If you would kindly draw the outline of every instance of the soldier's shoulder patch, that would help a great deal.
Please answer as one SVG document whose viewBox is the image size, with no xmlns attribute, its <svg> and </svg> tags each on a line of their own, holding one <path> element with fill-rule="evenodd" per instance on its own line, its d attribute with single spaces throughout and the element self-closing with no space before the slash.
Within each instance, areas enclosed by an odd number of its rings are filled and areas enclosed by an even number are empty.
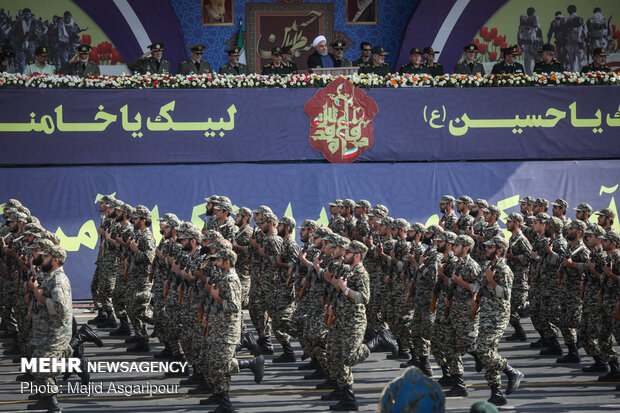
<svg viewBox="0 0 620 413">
<path fill-rule="evenodd" d="M 48 65 L 54 65 L 53 61 L 52 60 L 48 60 L 47 64 L 48 62 Z"/>
<path fill-rule="evenodd" d="M 273 66 L 270 64 L 266 64 L 262 67 L 265 68 L 270 68 Z"/>
</svg>

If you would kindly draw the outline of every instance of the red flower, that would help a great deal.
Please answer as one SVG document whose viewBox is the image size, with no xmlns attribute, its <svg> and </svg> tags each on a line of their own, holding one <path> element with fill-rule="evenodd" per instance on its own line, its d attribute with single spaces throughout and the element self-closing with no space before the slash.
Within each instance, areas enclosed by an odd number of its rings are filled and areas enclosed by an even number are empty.
<svg viewBox="0 0 620 413">
<path fill-rule="evenodd" d="M 496 61 L 497 57 L 497 52 L 489 52 L 489 57 L 490 61 Z"/>
<path fill-rule="evenodd" d="M 491 38 L 491 39 L 495 39 L 497 37 L 498 33 L 498 29 L 496 28 L 492 28 L 490 32 Z"/>
<path fill-rule="evenodd" d="M 486 27 L 482 27 L 479 32 L 479 36 L 483 38 L 485 37 L 485 36 L 488 32 L 488 27 L 484 26 Z"/>
<path fill-rule="evenodd" d="M 91 36 L 88 34 L 84 34 L 81 36 L 80 43 L 82 44 L 91 45 Z"/>
</svg>

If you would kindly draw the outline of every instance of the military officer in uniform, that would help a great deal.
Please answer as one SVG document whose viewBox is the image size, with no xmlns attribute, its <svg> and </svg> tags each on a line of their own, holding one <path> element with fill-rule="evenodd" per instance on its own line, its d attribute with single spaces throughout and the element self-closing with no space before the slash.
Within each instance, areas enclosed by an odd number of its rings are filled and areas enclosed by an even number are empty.
<svg viewBox="0 0 620 413">
<path fill-rule="evenodd" d="M 541 73 L 562 72 L 564 69 L 562 63 L 561 63 L 553 57 L 555 53 L 553 44 L 546 44 L 537 52 L 541 53 L 541 61 L 535 64 L 534 73 Z"/>
<path fill-rule="evenodd" d="M 202 60 L 202 55 L 204 54 L 205 44 L 198 44 L 196 45 L 192 45 L 189 47 L 191 58 L 178 64 L 178 74 L 186 76 L 193 73 L 199 74 L 203 74 L 211 72 L 211 68 L 209 63 Z"/>
<path fill-rule="evenodd" d="M 470 75 L 476 74 L 485 75 L 484 68 L 481 63 L 475 61 L 475 57 L 478 51 L 478 46 L 472 43 L 463 47 L 465 54 L 465 59 L 461 62 L 457 63 L 454 68 L 453 73 L 467 74 Z"/>
<path fill-rule="evenodd" d="M 131 62 L 128 66 L 129 69 L 142 74 L 150 73 L 151 74 L 159 74 L 170 73 L 170 62 L 162 58 L 164 47 L 164 42 L 155 42 L 148 46 L 151 51 L 146 52 L 141 56 Z"/>
<path fill-rule="evenodd" d="M 99 66 L 89 60 L 89 54 L 92 48 L 88 45 L 84 44 L 80 44 L 76 49 L 76 54 L 66 63 L 61 68 L 60 73 L 69 75 L 73 75 L 83 77 L 87 77 L 91 75 L 99 75 L 100 71 Z"/>
<path fill-rule="evenodd" d="M 334 61 L 334 67 L 349 67 L 353 66 L 352 62 L 349 59 L 343 58 L 344 50 L 346 46 L 346 42 L 342 40 L 337 40 L 339 41 L 332 42 L 331 46 L 332 48 L 332 52 L 335 58 Z"/>
<path fill-rule="evenodd" d="M 283 64 L 287 65 L 289 68 L 289 73 L 297 73 L 298 69 L 297 64 L 294 62 L 292 60 L 293 55 L 291 46 L 285 46 L 282 48 L 283 60 Z"/>
<path fill-rule="evenodd" d="M 35 61 L 30 63 L 25 67 L 24 72 L 25 75 L 31 75 L 35 73 L 52 75 L 56 73 L 55 65 L 47 59 L 48 54 L 48 50 L 45 46 L 41 46 L 35 49 Z"/>
<path fill-rule="evenodd" d="M 593 52 L 593 62 L 583 67 L 581 73 L 594 72 L 611 72 L 611 70 L 606 64 L 606 55 L 607 57 L 606 49 L 602 48 L 595 48 Z"/>
<path fill-rule="evenodd" d="M 220 66 L 219 73 L 222 75 L 245 75 L 250 74 L 246 64 L 239 63 L 240 48 L 236 47 L 227 51 L 228 58 L 229 62 L 221 67 Z"/>
<path fill-rule="evenodd" d="M 426 67 L 429 69 L 429 73 L 433 76 L 440 76 L 444 74 L 443 65 L 434 61 L 435 57 L 435 54 L 439 53 L 439 51 L 435 51 L 432 47 L 425 47 L 423 50 L 423 55 L 425 62 Z"/>
<path fill-rule="evenodd" d="M 289 73 L 289 67 L 283 63 L 283 59 L 282 54 L 283 51 L 281 47 L 277 46 L 272 49 L 271 53 L 272 57 L 272 63 L 267 64 L 263 66 L 262 73 L 264 75 L 285 75 Z"/>
<path fill-rule="evenodd" d="M 411 48 L 409 57 L 411 62 L 400 67 L 399 74 L 416 74 L 429 73 L 429 70 L 425 66 L 422 61 L 422 53 L 419 48 Z"/>
<path fill-rule="evenodd" d="M 364 64 L 360 64 L 360 68 L 359 72 L 361 73 L 372 74 L 370 73 L 376 74 L 380 76 L 387 76 L 390 72 L 390 68 L 389 64 L 385 63 L 384 60 L 385 55 L 390 54 L 384 50 L 381 46 L 376 46 L 372 48 L 372 58 L 369 62 Z"/>
<path fill-rule="evenodd" d="M 360 46 L 361 51 L 362 53 L 360 57 L 352 62 L 354 66 L 360 66 L 363 64 L 372 62 L 371 61 L 371 53 L 372 47 L 370 43 L 366 42 L 362 42 Z"/>
<path fill-rule="evenodd" d="M 517 45 L 500 49 L 504 56 L 504 60 L 494 65 L 492 70 L 492 74 L 503 74 L 505 73 L 522 74 L 525 72 L 524 67 L 520 63 L 516 62 L 516 57 L 522 55 Z"/>
</svg>

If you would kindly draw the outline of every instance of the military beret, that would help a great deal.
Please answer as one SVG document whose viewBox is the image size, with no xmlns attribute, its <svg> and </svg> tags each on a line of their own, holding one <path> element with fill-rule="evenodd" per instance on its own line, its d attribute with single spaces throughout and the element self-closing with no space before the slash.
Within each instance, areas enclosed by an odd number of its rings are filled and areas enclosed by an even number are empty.
<svg viewBox="0 0 620 413">
<path fill-rule="evenodd" d="M 354 201 L 351 199 L 345 199 L 344 201 L 343 199 L 342 206 L 348 208 L 349 208 L 352 210 L 355 206 L 355 201 Z"/>
<path fill-rule="evenodd" d="M 347 248 L 347 251 L 353 251 L 353 252 L 361 254 L 361 255 L 363 259 L 369 249 L 362 243 L 356 240 L 350 242 Z"/>
<path fill-rule="evenodd" d="M 535 200 L 533 197 L 529 196 L 526 196 L 518 202 L 522 203 L 526 203 L 528 205 L 534 205 Z"/>
<path fill-rule="evenodd" d="M 585 234 L 592 234 L 598 237 L 599 237 L 605 234 L 605 230 L 601 226 L 596 224 L 592 224 L 586 229 Z"/>
<path fill-rule="evenodd" d="M 384 225 L 388 228 L 394 228 L 394 219 L 390 217 L 383 217 L 379 222 L 379 224 Z"/>
<path fill-rule="evenodd" d="M 584 233 L 587 228 L 587 224 L 580 220 L 576 219 L 572 221 L 571 221 L 568 227 L 569 228 L 575 228 L 582 231 Z"/>
<path fill-rule="evenodd" d="M 38 224 L 32 223 L 28 223 L 24 228 L 23 232 L 21 232 L 25 235 L 29 234 L 32 235 L 36 235 L 40 234 L 44 230 L 42 226 Z"/>
<path fill-rule="evenodd" d="M 206 201 L 212 203 L 219 203 L 220 201 L 220 196 L 218 195 L 212 195 L 209 197 L 203 199 Z"/>
<path fill-rule="evenodd" d="M 206 46 L 203 44 L 197 44 L 195 45 L 191 45 L 189 46 L 189 50 L 194 53 L 204 53 L 204 50 Z"/>
<path fill-rule="evenodd" d="M 422 233 L 426 232 L 426 227 L 421 223 L 417 222 L 410 224 L 410 230 L 420 233 Z"/>
<path fill-rule="evenodd" d="M 347 248 L 349 245 L 349 240 L 343 237 L 334 234 L 334 238 L 328 246 L 332 248 L 339 247 Z"/>
<path fill-rule="evenodd" d="M 406 220 L 402 218 L 397 218 L 399 219 L 394 220 L 394 227 L 397 228 L 401 229 L 405 229 L 407 230 L 409 228 L 409 224 Z"/>
<path fill-rule="evenodd" d="M 506 219 L 506 221 L 512 221 L 516 222 L 523 223 L 524 220 L 522 215 L 518 214 L 519 213 L 511 212 Z"/>
<path fill-rule="evenodd" d="M 233 211 L 233 207 L 231 203 L 232 202 L 226 201 L 224 200 L 214 206 L 214 209 L 220 210 L 224 210 L 230 213 L 234 212 Z"/>
<path fill-rule="evenodd" d="M 289 216 L 284 216 L 280 218 L 279 223 L 281 223 L 286 226 L 287 226 L 292 230 L 295 228 L 296 224 L 296 222 L 294 218 Z"/>
<path fill-rule="evenodd" d="M 260 214 L 268 213 L 272 213 L 272 211 L 270 207 L 263 205 L 258 206 L 253 212 L 253 214 L 262 213 Z"/>
<path fill-rule="evenodd" d="M 558 198 L 550 205 L 554 205 L 559 207 L 565 210 L 565 211 L 568 210 L 568 202 L 560 198 Z"/>
<path fill-rule="evenodd" d="M 133 219 L 137 218 L 142 219 L 151 219 L 151 213 L 149 209 L 143 205 L 137 205 L 135 208 L 132 218 Z"/>
<path fill-rule="evenodd" d="M 483 209 L 488 207 L 488 202 L 484 199 L 479 199 L 481 198 L 477 199 L 476 198 L 475 205 Z"/>
<path fill-rule="evenodd" d="M 237 254 L 233 251 L 230 249 L 220 249 L 212 256 L 215 258 L 223 258 L 221 259 L 230 261 L 232 267 L 233 266 L 234 266 L 236 262 L 237 258 Z"/>
<path fill-rule="evenodd" d="M 213 230 L 209 230 L 203 235 L 203 239 L 208 240 L 212 240 L 223 239 L 223 236 L 217 231 Z"/>
<path fill-rule="evenodd" d="M 474 247 L 475 243 L 473 239 L 470 236 L 466 235 L 459 235 L 453 244 L 458 245 L 458 244 L 463 245 L 470 247 L 470 249 Z"/>
<path fill-rule="evenodd" d="M 65 250 L 61 247 L 57 245 L 53 245 L 52 247 L 45 247 L 47 248 L 41 250 L 42 255 L 49 255 L 53 257 L 53 258 L 57 258 L 64 263 L 66 260 L 66 256 L 67 254 Z"/>
<path fill-rule="evenodd" d="M 550 217 L 549 216 L 549 215 L 543 212 L 539 212 L 541 213 L 536 214 L 535 219 L 540 222 L 546 224 Z"/>
<path fill-rule="evenodd" d="M 504 237 L 500 236 L 496 236 L 485 242 L 484 241 L 484 245 L 491 246 L 495 246 L 504 250 L 508 249 L 508 242 Z"/>
<path fill-rule="evenodd" d="M 472 43 L 469 44 L 463 47 L 463 50 L 466 51 L 473 51 L 477 52 L 478 50 L 478 46 L 476 44 Z"/>
<path fill-rule="evenodd" d="M 329 206 L 335 207 L 339 207 L 343 205 L 343 201 L 340 199 L 336 199 L 330 203 L 329 202 Z"/>
<path fill-rule="evenodd" d="M 604 208 L 594 214 L 597 215 L 604 216 L 610 218 L 615 218 L 615 213 L 609 208 Z"/>
<path fill-rule="evenodd" d="M 60 240 L 58 236 L 56 234 L 46 230 L 39 235 L 40 240 L 41 239 L 45 239 L 50 241 L 54 245 L 58 245 L 60 244 Z"/>
<path fill-rule="evenodd" d="M 445 232 L 443 228 L 438 225 L 430 225 L 430 226 L 426 228 L 426 232 L 430 233 L 436 236 L 440 236 L 441 235 Z"/>
<path fill-rule="evenodd" d="M 541 206 L 548 207 L 549 205 L 549 201 L 543 198 L 537 198 L 534 203 L 533 205 L 536 206 Z"/>
<path fill-rule="evenodd" d="M 252 212 L 249 208 L 245 207 L 240 207 L 236 213 L 236 215 L 244 216 L 250 218 L 251 218 L 252 214 Z"/>
<path fill-rule="evenodd" d="M 620 236 L 619 234 L 611 230 L 609 231 L 601 237 L 598 238 L 606 239 L 612 242 L 616 243 L 617 248 L 619 245 L 620 247 Z"/>
<path fill-rule="evenodd" d="M 55 244 L 51 241 L 47 239 L 38 239 L 30 245 L 27 247 L 32 250 L 34 249 L 38 249 L 42 252 L 50 248 L 54 247 Z"/>
<path fill-rule="evenodd" d="M 457 238 L 457 234 L 451 231 L 444 231 L 444 233 L 439 235 L 435 238 L 435 240 L 440 241 L 445 241 L 451 244 L 454 244 Z"/>
<path fill-rule="evenodd" d="M 193 224 L 192 226 L 188 228 L 177 236 L 178 241 L 179 240 L 184 239 L 194 239 L 198 241 L 202 240 L 202 235 L 201 231 L 195 226 Z"/>
<path fill-rule="evenodd" d="M 489 206 L 483 209 L 486 212 L 488 212 L 498 217 L 499 217 L 501 213 L 498 207 L 494 205 L 489 205 Z"/>
<path fill-rule="evenodd" d="M 148 46 L 147 47 L 152 51 L 156 51 L 165 49 L 164 48 L 164 43 L 160 41 L 156 42 L 154 42 Z"/>
<path fill-rule="evenodd" d="M 586 212 L 588 213 L 592 213 L 593 209 L 589 204 L 585 203 L 581 203 L 573 210 Z"/>
<path fill-rule="evenodd" d="M 547 225 L 554 229 L 557 233 L 561 232 L 564 226 L 563 222 L 560 218 L 553 216 L 547 220 Z"/>
<path fill-rule="evenodd" d="M 463 203 L 469 205 L 473 205 L 474 203 L 471 197 L 470 197 L 466 195 L 463 195 L 455 201 L 458 203 Z"/>
<path fill-rule="evenodd" d="M 177 216 L 173 213 L 167 213 L 163 215 L 165 216 L 159 218 L 159 221 L 164 225 L 172 227 L 176 229 L 178 229 L 180 224 L 180 221 Z"/>
<path fill-rule="evenodd" d="M 91 46 L 84 44 L 80 44 L 76 49 L 77 53 L 82 54 L 89 54 L 92 48 L 91 47 Z"/>
<path fill-rule="evenodd" d="M 268 222 L 272 222 L 277 225 L 279 221 L 278 220 L 276 215 L 272 213 L 268 212 L 267 212 L 263 214 L 263 216 L 256 222 L 259 223 Z"/>
<path fill-rule="evenodd" d="M 27 223 L 27 215 L 21 212 L 17 211 L 12 215 L 5 220 L 9 222 L 15 221 Z"/>
<path fill-rule="evenodd" d="M 309 220 L 305 220 L 301 226 L 297 228 L 303 229 L 305 229 L 316 230 L 318 227 L 318 223 L 317 225 L 316 221 L 308 219 Z"/>
<path fill-rule="evenodd" d="M 455 199 L 453 196 L 447 195 L 443 195 L 445 196 L 442 196 L 439 202 L 441 204 L 448 204 L 453 205 L 455 201 Z"/>
<path fill-rule="evenodd" d="M 5 208 L 12 207 L 22 206 L 21 202 L 19 200 L 15 199 L 10 199 L 8 200 L 7 200 L 4 206 Z"/>
<path fill-rule="evenodd" d="M 371 206 L 370 202 L 362 199 L 363 200 L 359 200 L 356 204 L 355 207 L 365 208 L 368 212 L 370 210 Z"/>
</svg>

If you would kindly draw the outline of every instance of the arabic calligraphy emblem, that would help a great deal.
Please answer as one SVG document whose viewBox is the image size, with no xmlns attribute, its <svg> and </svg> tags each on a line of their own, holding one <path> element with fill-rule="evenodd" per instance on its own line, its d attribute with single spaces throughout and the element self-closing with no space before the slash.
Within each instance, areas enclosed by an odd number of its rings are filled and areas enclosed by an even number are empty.
<svg viewBox="0 0 620 413">
<path fill-rule="evenodd" d="M 373 118 L 378 112 L 378 107 L 375 101 L 371 98 L 361 89 L 357 88 L 350 82 L 343 77 L 339 77 L 324 88 L 318 91 L 313 98 L 307 101 L 304 107 L 304 112 L 310 116 L 310 143 L 313 148 L 323 153 L 326 159 L 333 163 L 351 163 L 358 159 L 362 152 L 369 149 L 374 143 Z"/>
</svg>

